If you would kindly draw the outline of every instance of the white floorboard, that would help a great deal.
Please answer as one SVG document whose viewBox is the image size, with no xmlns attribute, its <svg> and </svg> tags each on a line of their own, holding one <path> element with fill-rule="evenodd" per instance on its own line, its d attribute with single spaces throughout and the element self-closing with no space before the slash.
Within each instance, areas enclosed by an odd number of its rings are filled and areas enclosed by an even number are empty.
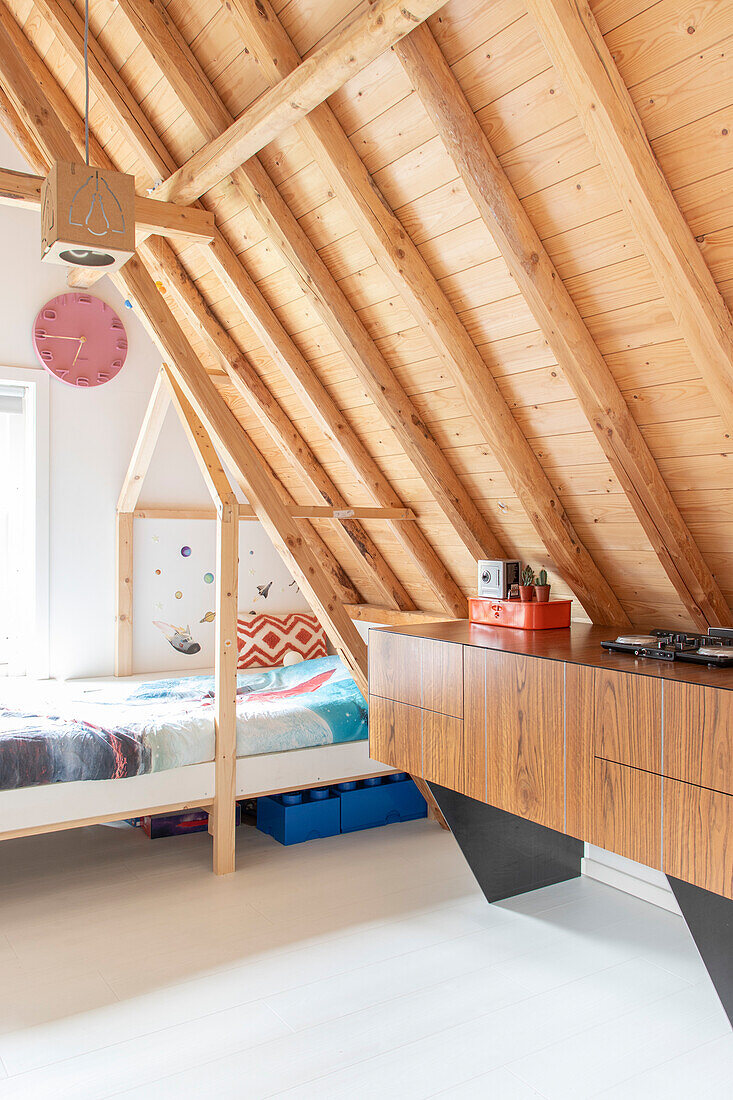
<svg viewBox="0 0 733 1100">
<path fill-rule="evenodd" d="M 682 919 L 595 881 L 579 879 L 488 907 L 451 836 L 426 821 L 285 848 L 247 826 L 238 830 L 238 873 L 221 880 L 210 874 L 210 838 L 204 834 L 150 842 L 141 832 L 100 827 L 0 844 L 0 1099 L 207 1098 L 442 1098 L 512 1100 L 601 1097 L 613 1100 L 723 1096 L 733 1068 L 733 1035 Z"/>
</svg>

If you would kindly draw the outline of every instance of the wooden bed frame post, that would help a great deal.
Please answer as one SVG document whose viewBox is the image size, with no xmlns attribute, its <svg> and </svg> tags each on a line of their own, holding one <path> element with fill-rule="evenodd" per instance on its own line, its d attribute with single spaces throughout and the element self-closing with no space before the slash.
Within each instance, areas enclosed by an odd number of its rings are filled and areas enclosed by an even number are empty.
<svg viewBox="0 0 733 1100">
<path fill-rule="evenodd" d="M 218 507 L 216 563 L 217 587 L 216 609 L 217 615 L 217 634 L 215 676 L 215 720 L 216 738 L 215 761 L 215 792 L 212 814 L 213 858 L 214 874 L 221 875 L 232 873 L 235 869 L 236 758 L 237 616 L 238 588 L 238 504 L 232 493 L 228 500 L 222 501 Z"/>
<path fill-rule="evenodd" d="M 122 486 L 116 509 L 116 597 L 115 620 L 115 676 L 129 676 L 133 669 L 133 534 L 134 514 L 140 495 L 170 402 L 170 394 L 161 371 L 157 376 Z"/>
</svg>

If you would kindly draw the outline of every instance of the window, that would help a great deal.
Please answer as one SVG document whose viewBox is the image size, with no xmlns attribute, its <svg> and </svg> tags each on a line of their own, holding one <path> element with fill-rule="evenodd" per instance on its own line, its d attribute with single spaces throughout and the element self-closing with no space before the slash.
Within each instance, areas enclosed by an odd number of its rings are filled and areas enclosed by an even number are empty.
<svg viewBox="0 0 733 1100">
<path fill-rule="evenodd" d="M 48 674 L 48 378 L 43 371 L 0 368 L 0 535 L 0 675 L 32 675 L 42 677 Z"/>
</svg>

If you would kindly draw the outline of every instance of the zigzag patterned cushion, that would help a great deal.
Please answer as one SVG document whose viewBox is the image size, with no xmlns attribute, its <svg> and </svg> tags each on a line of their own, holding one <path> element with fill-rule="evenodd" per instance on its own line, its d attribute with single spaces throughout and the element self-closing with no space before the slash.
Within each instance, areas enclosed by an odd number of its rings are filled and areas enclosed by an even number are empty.
<svg viewBox="0 0 733 1100">
<path fill-rule="evenodd" d="M 286 654 L 293 651 L 307 660 L 327 656 L 327 642 L 325 633 L 316 615 L 298 612 L 284 615 L 261 614 L 238 619 L 237 627 L 238 669 L 281 665 Z"/>
</svg>

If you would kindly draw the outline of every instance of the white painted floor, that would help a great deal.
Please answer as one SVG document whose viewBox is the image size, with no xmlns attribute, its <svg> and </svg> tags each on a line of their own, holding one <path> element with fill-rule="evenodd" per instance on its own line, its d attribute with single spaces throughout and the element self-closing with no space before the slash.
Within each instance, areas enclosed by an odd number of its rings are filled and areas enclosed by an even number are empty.
<svg viewBox="0 0 733 1100">
<path fill-rule="evenodd" d="M 588 879 L 579 879 L 488 907 L 450 835 L 424 820 L 284 849 L 246 825 L 238 830 L 239 872 L 223 880 L 212 877 L 208 835 L 149 841 L 141 832 L 100 827 L 0 844 L 0 1100 L 7 1098 L 229 1098 L 442 1098 L 516 1100 L 719 1098 L 731 1095 L 733 1039 L 728 1023 L 681 918 Z"/>
</svg>

